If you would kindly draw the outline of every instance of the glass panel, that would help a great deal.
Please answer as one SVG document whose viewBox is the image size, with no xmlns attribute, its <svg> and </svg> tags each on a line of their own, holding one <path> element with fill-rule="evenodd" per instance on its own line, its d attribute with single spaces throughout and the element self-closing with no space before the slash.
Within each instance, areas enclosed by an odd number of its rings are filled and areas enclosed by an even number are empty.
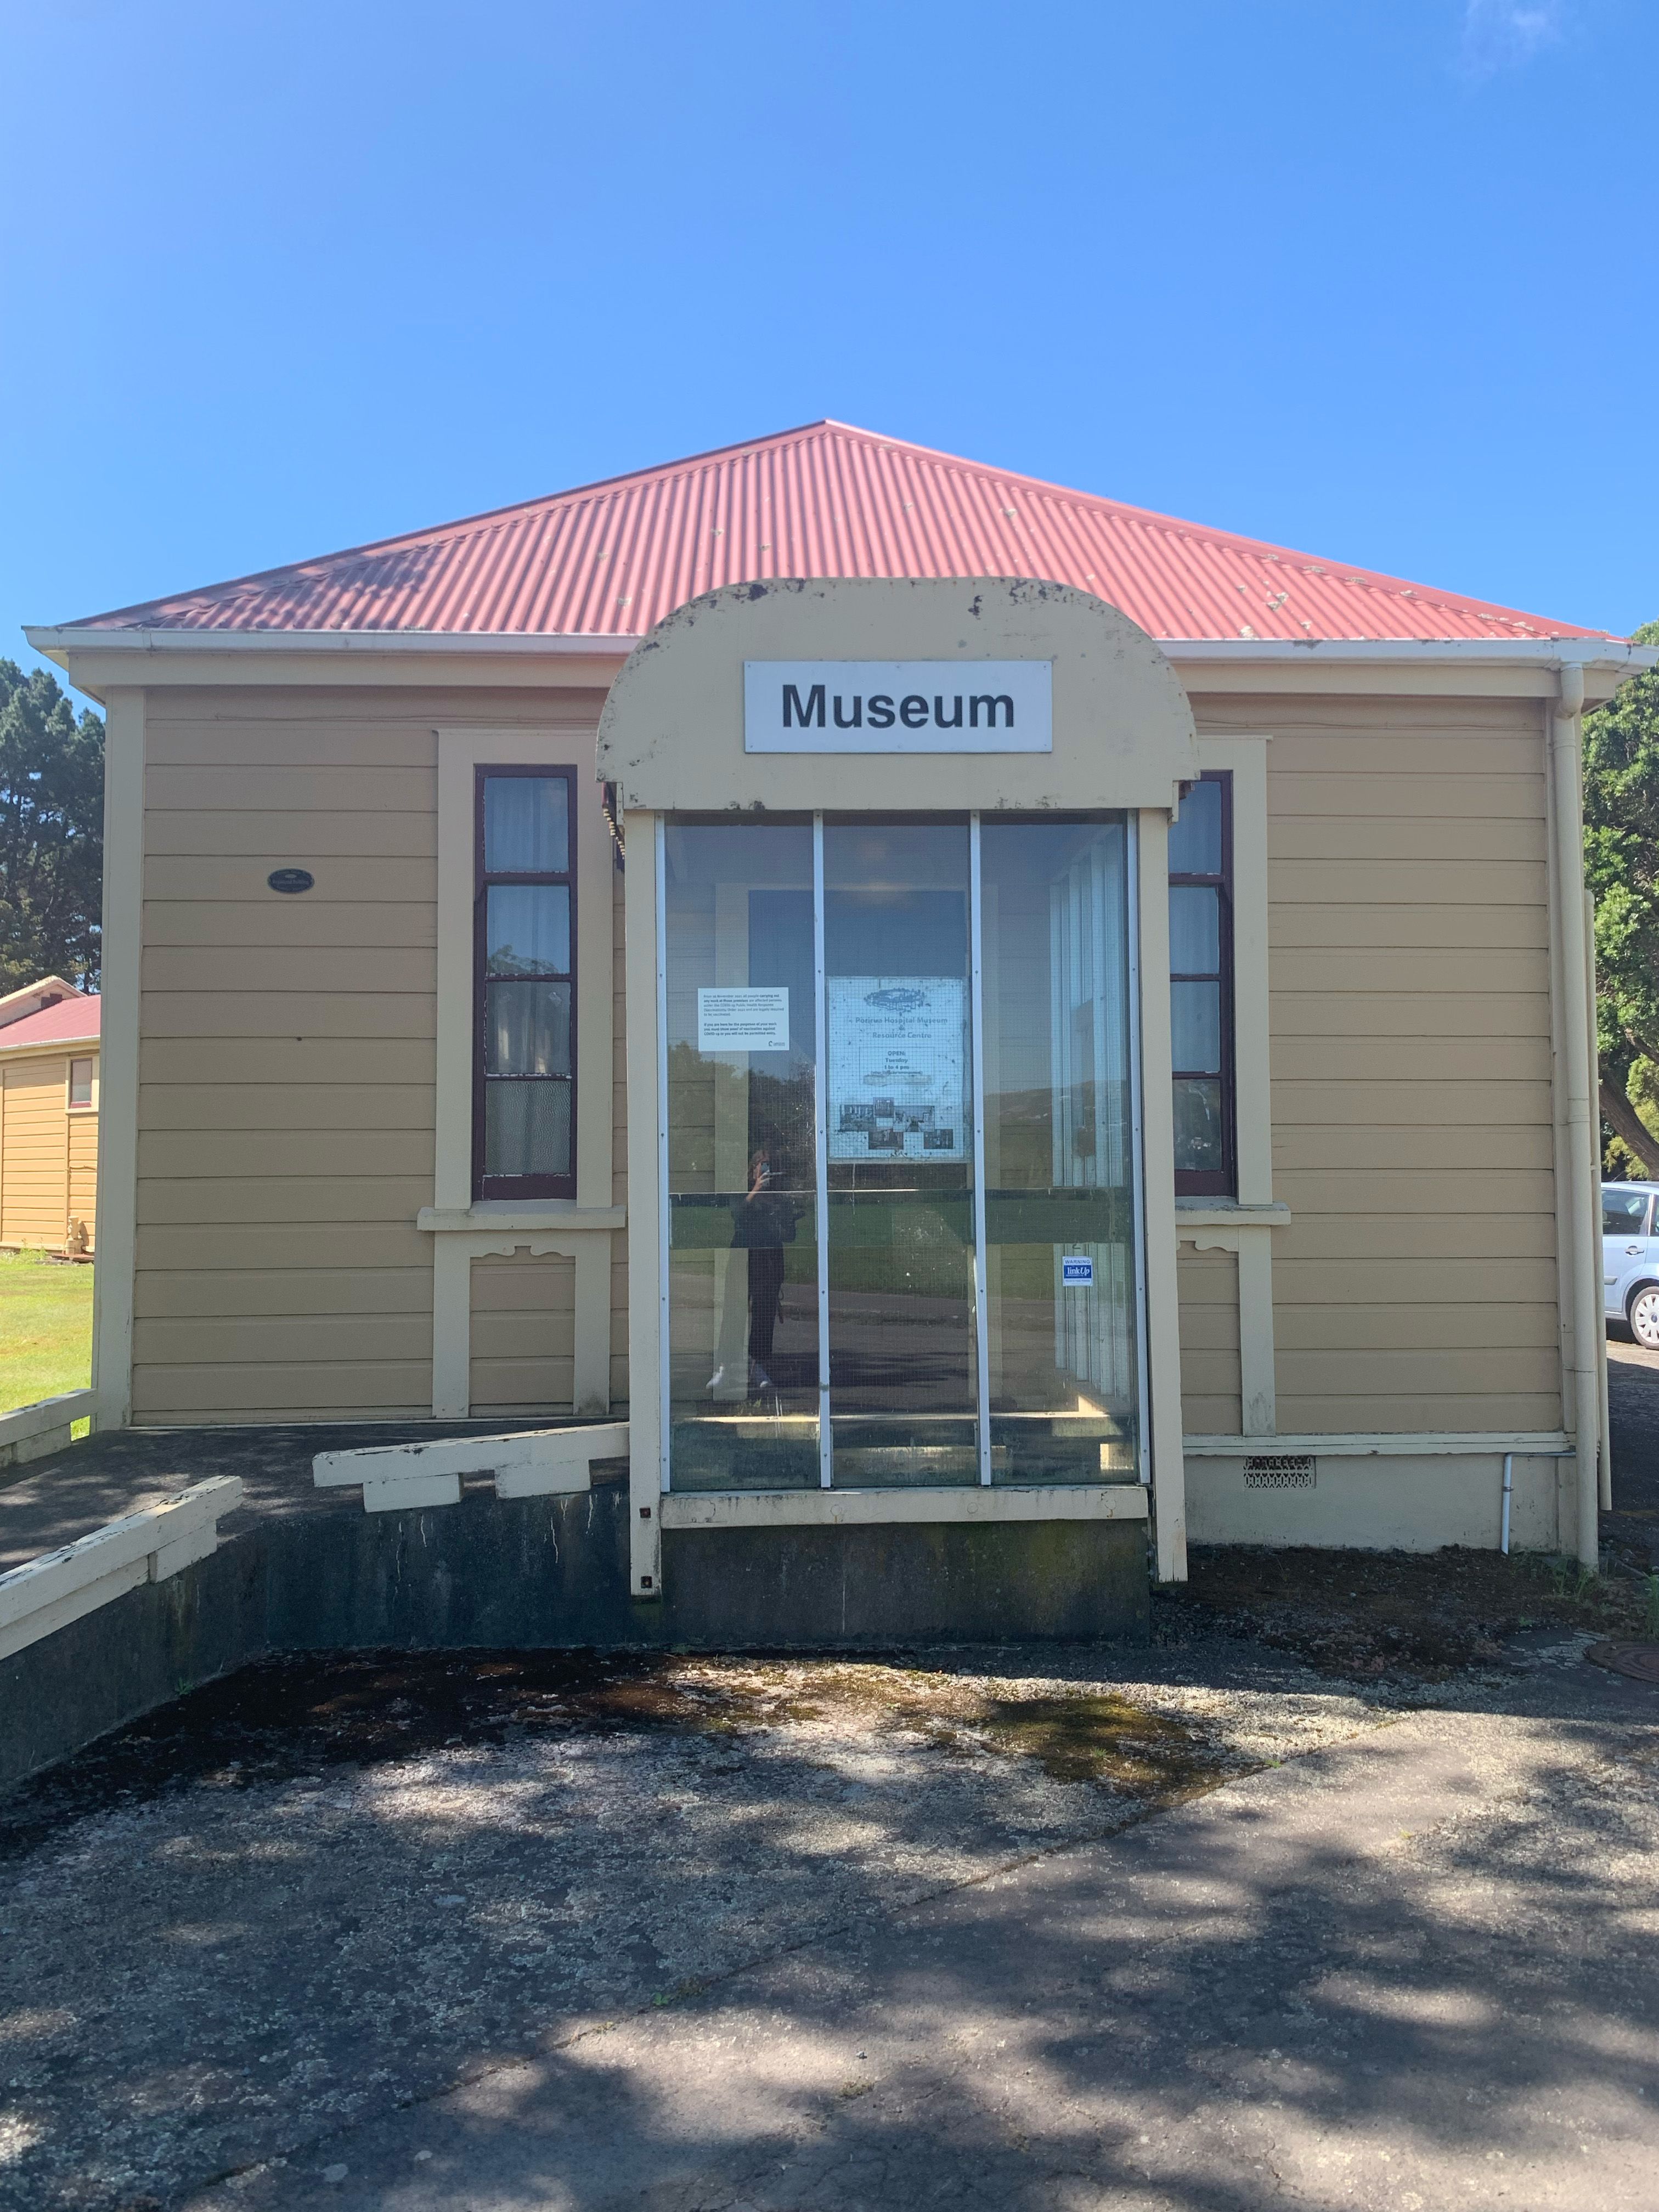
<svg viewBox="0 0 1659 2212">
<path fill-rule="evenodd" d="M 1196 785 L 1181 799 L 1177 819 L 1170 825 L 1167 868 L 1171 876 L 1187 874 L 1220 875 L 1223 863 L 1222 816 L 1222 786 L 1217 781 L 1203 781 Z"/>
<path fill-rule="evenodd" d="M 570 1072 L 570 985 L 567 982 L 529 982 L 492 980 L 486 984 L 486 1075 L 568 1075 Z"/>
<path fill-rule="evenodd" d="M 71 1060 L 69 1103 L 76 1105 L 90 1105 L 92 1091 L 92 1062 L 90 1059 Z"/>
<path fill-rule="evenodd" d="M 671 1481 L 674 1490 L 772 1489 L 818 1486 L 818 1378 L 814 1071 L 817 1052 L 811 830 L 804 825 L 669 825 L 665 841 L 670 1268 Z"/>
<path fill-rule="evenodd" d="M 1174 1083 L 1174 1150 L 1176 1171 L 1221 1172 L 1225 1165 L 1221 1085 L 1218 1080 L 1179 1078 Z"/>
<path fill-rule="evenodd" d="M 570 1121 L 571 1085 L 564 1081 L 486 1081 L 484 1172 L 485 1176 L 559 1176 L 571 1173 Z"/>
<path fill-rule="evenodd" d="M 487 973 L 495 975 L 568 975 L 570 971 L 570 890 L 566 885 L 494 885 L 487 890 L 486 945 Z"/>
<path fill-rule="evenodd" d="M 969 835 L 966 824 L 860 823 L 826 825 L 824 841 L 829 1158 L 830 1382 L 836 1486 L 860 1488 L 977 1483 L 969 1023 Z"/>
<path fill-rule="evenodd" d="M 1170 968 L 1172 975 L 1218 975 L 1220 968 L 1218 893 L 1215 888 L 1201 886 L 1172 886 L 1170 894 Z"/>
<path fill-rule="evenodd" d="M 1640 1191 L 1603 1189 L 1603 1233 L 1610 1235 L 1639 1236 L 1643 1233 L 1649 1200 L 1648 1194 Z"/>
<path fill-rule="evenodd" d="M 1221 1012 L 1220 985 L 1218 981 L 1176 981 L 1171 985 L 1172 1067 L 1188 1071 L 1220 1073 Z"/>
<path fill-rule="evenodd" d="M 1138 1480 L 1138 1363 L 1131 1140 L 1126 830 L 1121 820 L 1080 824 L 986 823 L 981 832 L 988 1312 L 994 1481 L 1048 1483 Z"/>
<path fill-rule="evenodd" d="M 564 776 L 486 776 L 484 790 L 484 866 L 486 873 L 565 873 L 568 868 L 568 781 Z"/>
</svg>

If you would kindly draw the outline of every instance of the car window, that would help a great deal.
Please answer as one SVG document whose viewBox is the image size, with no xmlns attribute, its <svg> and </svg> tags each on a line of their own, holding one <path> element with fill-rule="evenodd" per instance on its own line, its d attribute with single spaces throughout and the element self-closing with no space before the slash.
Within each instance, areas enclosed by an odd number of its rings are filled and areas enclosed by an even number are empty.
<svg viewBox="0 0 1659 2212">
<path fill-rule="evenodd" d="M 1648 1193 L 1632 1190 L 1603 1190 L 1603 1229 L 1606 1235 L 1639 1236 L 1643 1234 L 1649 1202 Z"/>
</svg>

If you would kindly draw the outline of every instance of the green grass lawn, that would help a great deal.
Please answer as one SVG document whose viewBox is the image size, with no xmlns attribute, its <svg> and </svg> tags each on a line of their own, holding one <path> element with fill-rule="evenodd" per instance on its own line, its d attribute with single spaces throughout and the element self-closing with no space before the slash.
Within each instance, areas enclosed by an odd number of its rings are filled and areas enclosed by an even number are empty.
<svg viewBox="0 0 1659 2212">
<path fill-rule="evenodd" d="M 9 1410 L 89 1385 L 94 1269 L 90 1265 L 53 1262 L 30 1253 L 0 1255 L 0 1411 Z"/>
</svg>

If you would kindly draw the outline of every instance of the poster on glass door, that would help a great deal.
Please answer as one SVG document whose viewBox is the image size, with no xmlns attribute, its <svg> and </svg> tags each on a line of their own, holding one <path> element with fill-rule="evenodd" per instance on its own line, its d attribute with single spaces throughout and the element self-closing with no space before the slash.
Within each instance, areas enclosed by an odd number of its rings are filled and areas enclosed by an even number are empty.
<svg viewBox="0 0 1659 2212">
<path fill-rule="evenodd" d="M 831 976 L 827 979 L 829 1055 L 828 1149 L 831 1159 L 921 1159 L 961 1162 L 968 1158 L 965 985 L 962 977 Z"/>
</svg>

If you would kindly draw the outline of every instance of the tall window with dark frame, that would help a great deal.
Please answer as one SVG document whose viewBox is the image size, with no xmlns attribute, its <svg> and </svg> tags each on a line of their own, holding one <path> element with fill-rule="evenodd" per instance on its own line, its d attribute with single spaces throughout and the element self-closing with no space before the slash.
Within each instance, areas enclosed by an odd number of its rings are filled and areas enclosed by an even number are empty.
<svg viewBox="0 0 1659 2212">
<path fill-rule="evenodd" d="M 575 1106 L 574 769 L 481 768 L 477 777 L 473 1192 L 483 1200 L 574 1197 Z"/>
<path fill-rule="evenodd" d="M 1170 920 L 1175 1183 L 1177 1195 L 1231 1195 L 1236 1194 L 1233 973 L 1231 775 L 1209 771 L 1184 795 L 1169 840 Z"/>
</svg>

